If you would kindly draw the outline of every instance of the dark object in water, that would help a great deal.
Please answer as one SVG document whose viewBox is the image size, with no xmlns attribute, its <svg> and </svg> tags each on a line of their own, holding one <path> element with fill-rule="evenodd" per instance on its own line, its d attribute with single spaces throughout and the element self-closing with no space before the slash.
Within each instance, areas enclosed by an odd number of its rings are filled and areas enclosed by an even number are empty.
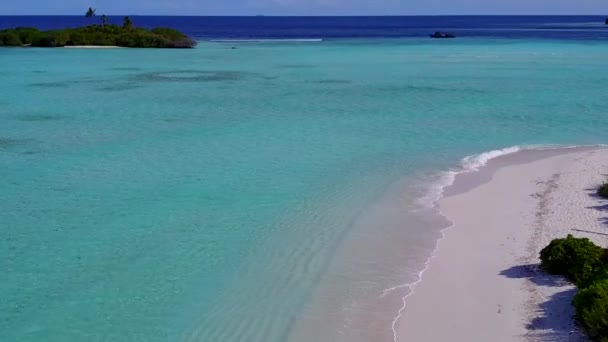
<svg viewBox="0 0 608 342">
<path fill-rule="evenodd" d="M 608 17 L 605 21 L 605 24 L 608 25 Z"/>
<path fill-rule="evenodd" d="M 452 33 L 444 32 L 435 32 L 435 33 L 430 35 L 431 38 L 453 38 L 457 37 Z"/>
</svg>

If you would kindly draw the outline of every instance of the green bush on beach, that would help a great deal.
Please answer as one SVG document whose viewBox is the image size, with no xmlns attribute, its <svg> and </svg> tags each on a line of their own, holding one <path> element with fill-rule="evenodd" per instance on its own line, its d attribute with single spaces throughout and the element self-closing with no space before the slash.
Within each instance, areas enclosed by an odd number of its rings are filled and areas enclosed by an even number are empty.
<svg viewBox="0 0 608 342">
<path fill-rule="evenodd" d="M 603 197 L 608 199 L 608 181 L 606 182 L 605 182 L 599 187 L 597 192 L 599 196 Z"/>
<path fill-rule="evenodd" d="M 606 280 L 608 280 L 608 265 L 606 265 L 599 268 L 588 277 L 580 282 L 580 283 L 576 285 L 581 289 L 584 289 L 595 283 L 600 282 Z"/>
<path fill-rule="evenodd" d="M 542 268 L 548 272 L 554 274 L 564 275 L 578 286 L 579 290 L 574 299 L 574 304 L 576 311 L 576 317 L 579 323 L 592 339 L 603 342 L 608 342 L 608 251 L 596 245 L 587 238 L 575 238 L 570 234 L 564 239 L 555 239 L 546 247 L 542 250 L 540 255 Z"/>
<path fill-rule="evenodd" d="M 608 278 L 594 283 L 587 288 L 580 290 L 574 298 L 574 305 L 576 310 L 577 318 L 581 325 L 591 338 L 604 342 L 608 342 Z"/>
<path fill-rule="evenodd" d="M 7 29 L 0 31 L 0 46 L 19 46 L 50 47 L 77 46 L 87 45 L 102 46 L 116 46 L 138 48 L 191 48 L 195 46 L 196 42 L 181 32 L 168 28 L 158 28 L 151 30 L 140 28 L 135 28 L 131 25 L 120 26 L 116 25 L 91 25 L 83 27 L 70 29 L 46 31 L 41 31 L 37 29 L 21 27 L 13 29 Z"/>
<path fill-rule="evenodd" d="M 540 253 L 541 265 L 544 270 L 552 274 L 563 275 L 577 285 L 585 281 L 593 276 L 594 272 L 604 265 L 606 260 L 606 253 L 604 249 L 596 245 L 587 238 L 575 238 L 570 234 L 564 239 L 555 239 L 546 247 Z"/>
</svg>

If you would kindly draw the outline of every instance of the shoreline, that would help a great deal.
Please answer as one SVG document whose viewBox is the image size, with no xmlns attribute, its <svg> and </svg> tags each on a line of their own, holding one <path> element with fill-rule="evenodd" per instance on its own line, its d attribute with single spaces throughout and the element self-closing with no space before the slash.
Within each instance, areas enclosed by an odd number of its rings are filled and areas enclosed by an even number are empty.
<svg viewBox="0 0 608 342">
<path fill-rule="evenodd" d="M 108 46 L 86 45 L 79 45 L 75 46 L 63 46 L 63 48 L 74 49 L 122 49 L 127 47 L 115 46 Z"/>
<path fill-rule="evenodd" d="M 452 224 L 443 230 L 434 252 L 421 272 L 419 281 L 407 286 L 412 290 L 403 298 L 404 305 L 393 323 L 394 340 L 398 342 L 412 341 L 477 340 L 537 340 L 541 334 L 568 334 L 557 337 L 570 341 L 585 341 L 585 337 L 575 338 L 571 301 L 574 288 L 557 277 L 549 276 L 536 269 L 539 251 L 553 238 L 564 237 L 570 233 L 576 236 L 587 237 L 604 246 L 608 241 L 605 236 L 591 233 L 600 229 L 599 210 L 591 207 L 600 200 L 588 195 L 588 190 L 602 181 L 602 170 L 608 170 L 608 149 L 602 146 L 499 150 L 464 159 L 465 169 L 460 172 L 451 172 L 452 182 L 444 188 L 443 195 L 436 203 L 439 210 Z M 546 314 L 557 314 L 558 318 L 537 317 L 543 304 L 556 306 Z M 545 299 L 559 296 L 561 300 L 558 305 Z M 574 232 L 570 227 L 581 225 L 587 227 Z M 550 281 L 551 287 L 539 281 Z M 564 210 L 565 203 L 571 204 Z"/>
</svg>

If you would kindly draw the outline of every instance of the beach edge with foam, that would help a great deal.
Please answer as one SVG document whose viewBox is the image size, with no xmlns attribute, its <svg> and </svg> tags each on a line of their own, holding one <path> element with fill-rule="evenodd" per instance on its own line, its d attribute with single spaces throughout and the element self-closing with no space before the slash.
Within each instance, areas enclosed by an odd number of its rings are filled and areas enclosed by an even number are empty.
<svg viewBox="0 0 608 342">
<path fill-rule="evenodd" d="M 484 153 L 463 159 L 461 169 L 446 172 L 432 203 L 452 224 L 444 229 L 435 249 L 415 283 L 396 286 L 395 288 L 410 288 L 403 300 L 403 305 L 393 323 L 394 341 L 412 340 L 411 336 L 431 342 L 432 337 L 411 332 L 412 327 L 424 325 L 420 318 L 425 316 L 422 308 L 426 306 L 442 305 L 433 296 L 425 298 L 426 288 L 432 288 L 436 291 L 449 290 L 449 278 L 443 277 L 435 269 L 459 269 L 459 265 L 455 264 L 454 258 L 458 259 L 457 249 L 474 250 L 476 245 L 485 243 L 476 238 L 472 246 L 466 240 L 465 233 L 457 227 L 464 222 L 462 216 L 474 217 L 480 206 L 488 218 L 493 213 L 500 216 L 501 206 L 485 208 L 493 198 L 509 198 L 516 202 L 527 203 L 527 206 L 516 205 L 521 212 L 525 212 L 532 218 L 536 216 L 536 202 L 527 202 L 528 191 L 535 187 L 528 184 L 532 181 L 527 175 L 531 174 L 544 178 L 551 177 L 553 170 L 583 165 L 574 161 L 583 157 L 587 153 L 602 153 L 608 156 L 604 145 L 594 146 L 549 146 L 513 147 Z M 516 183 L 520 192 L 514 191 L 510 188 L 494 189 L 494 194 L 476 195 L 487 187 L 495 188 L 497 174 Z M 597 182 L 597 172 L 593 177 L 588 174 L 595 171 L 586 169 L 586 173 L 579 170 L 576 179 L 583 180 L 587 177 L 590 182 Z M 521 233 L 520 240 L 531 240 L 524 236 L 529 222 L 520 222 L 519 226 L 515 223 L 513 229 Z M 469 208 L 458 204 L 469 202 L 468 196 L 475 194 L 477 202 L 471 204 Z M 480 219 L 481 224 L 478 223 L 469 229 L 475 234 L 486 225 Z M 473 266 L 459 271 L 465 272 L 477 269 L 473 258 Z M 569 229 L 557 229 L 558 234 L 550 235 L 555 238 Z M 532 253 L 527 259 L 533 260 L 536 255 Z M 429 302 L 424 305 L 420 304 L 420 298 L 424 298 L 423 302 Z M 527 242 L 526 248 L 536 249 L 544 247 L 529 247 Z M 516 250 L 514 254 L 522 254 L 520 250 Z M 508 241 L 502 241 L 501 244 L 508 245 Z M 455 248 L 453 240 L 459 242 Z M 455 212 L 452 207 L 460 207 Z M 497 238 L 495 233 L 490 239 Z M 444 247 L 445 243 L 452 247 Z M 447 236 L 450 242 L 445 242 Z"/>
</svg>

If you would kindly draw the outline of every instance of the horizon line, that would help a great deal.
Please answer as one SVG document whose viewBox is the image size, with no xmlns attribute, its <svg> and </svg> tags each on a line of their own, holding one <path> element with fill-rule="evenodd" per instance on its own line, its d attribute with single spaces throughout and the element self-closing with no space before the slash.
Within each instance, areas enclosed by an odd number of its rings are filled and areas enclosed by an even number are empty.
<svg viewBox="0 0 608 342">
<path fill-rule="evenodd" d="M 449 16 L 596 16 L 601 17 L 608 16 L 608 14 L 592 14 L 588 13 L 582 14 L 371 14 L 367 15 L 363 14 L 346 14 L 324 15 L 290 14 L 286 15 L 270 14 L 269 15 L 263 14 L 235 15 L 237 14 L 198 14 L 200 15 L 185 14 L 111 14 L 103 13 L 97 16 L 103 15 L 116 16 L 161 16 L 174 17 L 178 16 L 183 17 L 414 17 L 419 16 L 426 17 Z M 0 17 L 17 16 L 85 16 L 82 14 L 0 14 Z"/>
</svg>

